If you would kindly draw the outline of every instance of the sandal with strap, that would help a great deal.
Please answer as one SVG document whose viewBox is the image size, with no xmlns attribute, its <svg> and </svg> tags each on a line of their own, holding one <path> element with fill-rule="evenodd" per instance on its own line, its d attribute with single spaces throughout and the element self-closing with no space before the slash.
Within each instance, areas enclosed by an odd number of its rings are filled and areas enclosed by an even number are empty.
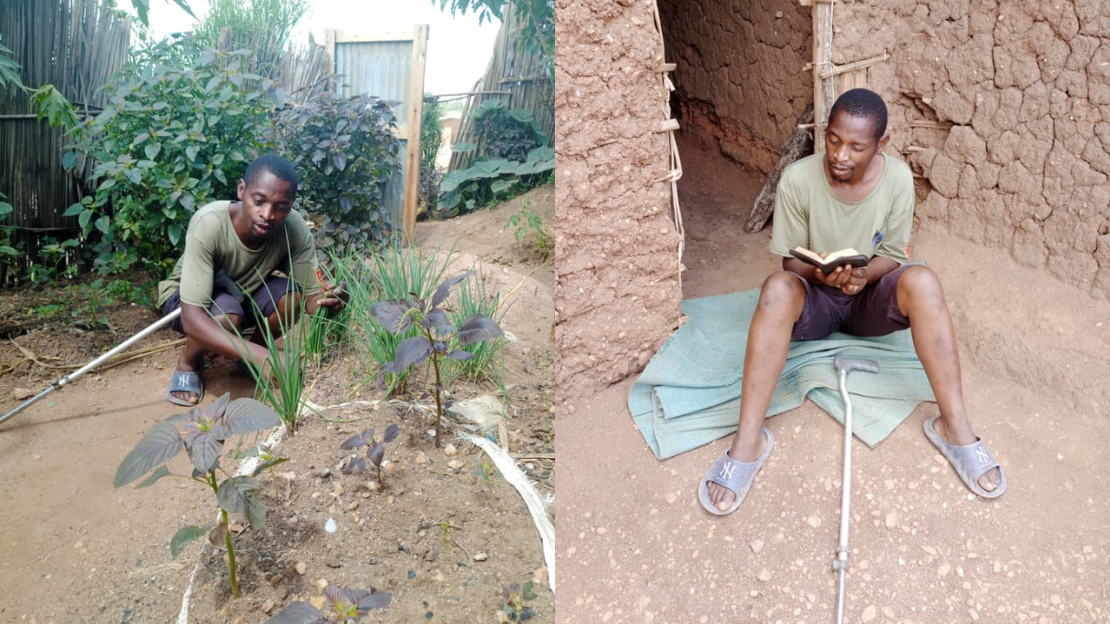
<svg viewBox="0 0 1110 624">
<path fill-rule="evenodd" d="M 978 496 L 990 499 L 1000 497 L 1007 487 L 1007 479 L 999 463 L 980 439 L 970 445 L 952 445 L 946 442 L 936 430 L 934 424 L 940 416 L 936 416 L 924 422 L 925 435 L 950 463 L 966 486 Z M 999 485 L 993 490 L 987 491 L 979 484 L 978 479 L 994 468 L 999 468 Z"/>
<path fill-rule="evenodd" d="M 167 390 L 166 396 L 167 400 L 176 405 L 187 407 L 194 407 L 200 404 L 204 397 L 203 368 L 198 371 L 180 371 L 175 369 L 171 377 Z M 174 396 L 172 392 L 188 392 L 196 394 L 198 398 L 194 403 Z"/>
<path fill-rule="evenodd" d="M 762 434 L 766 440 L 766 446 L 761 455 L 754 462 L 740 462 L 729 457 L 727 450 L 714 462 L 699 484 L 698 492 L 699 500 L 707 511 L 715 515 L 727 515 L 733 513 L 741 505 L 752 485 L 756 475 L 766 462 L 774 446 L 774 435 L 768 428 L 762 428 Z M 713 504 L 708 491 L 708 485 L 711 481 L 732 491 L 737 496 L 728 509 L 723 511 Z"/>
</svg>

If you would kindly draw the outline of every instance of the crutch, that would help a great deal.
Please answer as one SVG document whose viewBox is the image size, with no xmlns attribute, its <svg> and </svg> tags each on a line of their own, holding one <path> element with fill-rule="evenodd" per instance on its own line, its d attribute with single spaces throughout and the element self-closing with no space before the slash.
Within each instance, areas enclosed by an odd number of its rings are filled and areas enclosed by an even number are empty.
<svg viewBox="0 0 1110 624">
<path fill-rule="evenodd" d="M 851 475 L 852 413 L 852 407 L 846 384 L 848 373 L 857 370 L 878 374 L 878 362 L 868 360 L 836 357 L 833 361 L 838 372 L 840 393 L 845 405 L 845 413 L 844 422 L 845 432 L 840 531 L 839 542 L 832 567 L 839 575 L 836 620 L 837 624 L 843 624 L 845 585 L 845 578 L 848 567 L 849 552 L 848 547 L 848 538 L 850 517 Z"/>
<path fill-rule="evenodd" d="M 108 359 L 123 351 L 129 347 L 177 318 L 181 313 L 182 309 L 178 308 L 117 346 L 81 368 L 60 379 L 54 381 L 49 387 L 11 411 L 0 417 L 1 424 L 36 402 L 51 392 L 60 388 L 67 384 L 72 382 L 87 372 L 95 368 Z"/>
</svg>

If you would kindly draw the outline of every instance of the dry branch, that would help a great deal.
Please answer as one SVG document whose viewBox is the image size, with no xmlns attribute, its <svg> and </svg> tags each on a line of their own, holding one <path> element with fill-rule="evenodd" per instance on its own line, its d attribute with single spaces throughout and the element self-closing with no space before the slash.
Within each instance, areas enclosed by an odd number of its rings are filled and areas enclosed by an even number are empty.
<svg viewBox="0 0 1110 624">
<path fill-rule="evenodd" d="M 761 230 L 773 212 L 778 183 L 784 170 L 788 165 L 811 152 L 813 148 L 813 137 L 807 129 L 796 127 L 792 132 L 785 144 L 778 162 L 769 175 L 765 184 L 755 202 L 750 216 L 745 226 L 745 232 L 755 232 Z M 798 121 L 798 126 L 807 125 L 813 126 L 813 104 L 811 103 L 803 112 Z"/>
</svg>

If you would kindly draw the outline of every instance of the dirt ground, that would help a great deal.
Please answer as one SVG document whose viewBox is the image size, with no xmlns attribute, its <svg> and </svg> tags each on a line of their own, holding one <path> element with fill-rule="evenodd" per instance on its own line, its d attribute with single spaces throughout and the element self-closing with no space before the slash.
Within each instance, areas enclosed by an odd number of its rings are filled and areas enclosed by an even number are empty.
<svg viewBox="0 0 1110 624">
<path fill-rule="evenodd" d="M 1110 465 L 1104 450 L 1110 438 L 1105 412 L 1110 400 L 1110 306 L 1039 271 L 1019 266 L 1004 253 L 931 232 L 915 232 L 911 256 L 926 261 L 939 274 L 958 330 L 965 392 L 973 427 L 1001 461 L 1009 479 L 1009 490 L 997 501 L 976 500 L 922 434 L 922 422 L 936 413 L 936 404 L 924 403 L 874 451 L 856 441 L 853 453 L 853 492 L 846 622 L 1104 622 L 1110 620 L 1110 489 L 1099 477 Z M 777 444 L 743 507 L 730 517 L 712 517 L 695 498 L 698 480 L 727 443 L 722 440 L 663 462 L 656 460 L 627 412 L 630 378 L 577 405 L 556 423 L 561 444 L 557 537 L 562 587 L 557 613 L 559 622 L 826 622 L 834 620 L 836 577 L 830 568 L 838 538 L 843 429 L 812 403 L 768 420 Z M 767 250 L 771 230 L 745 235 L 742 227 L 763 180 L 716 154 L 683 148 L 684 176 L 679 184 L 688 241 L 685 255 L 684 296 L 690 298 L 755 288 L 779 265 Z"/>
<path fill-rule="evenodd" d="M 311 415 L 280 451 L 292 459 L 277 470 L 294 475 L 275 506 L 270 476 L 258 476 L 267 501 L 268 527 L 258 532 L 247 530 L 236 540 L 244 599 L 233 603 L 222 557 L 198 540 L 174 560 L 167 545 L 178 527 L 209 522 L 215 515 L 211 494 L 192 483 L 166 479 L 146 489 L 112 488 L 112 479 L 121 460 L 153 423 L 182 410 L 164 401 L 165 384 L 177 356 L 172 348 L 133 363 L 78 380 L 0 426 L 0 560 L 0 622 L 65 623 L 136 623 L 177 621 L 186 588 L 196 567 L 188 623 L 264 622 L 269 601 L 274 614 L 293 601 L 316 597 L 319 579 L 352 587 L 371 586 L 394 594 L 393 607 L 363 621 L 497 622 L 504 586 L 530 581 L 544 564 L 539 535 L 518 493 L 497 474 L 488 484 L 475 474 L 484 453 L 453 435 L 463 427 L 448 424 L 446 440 L 457 445 L 457 456 L 434 449 L 426 430 L 435 425 L 426 412 L 403 404 L 325 411 L 327 417 L 357 422 L 331 423 Z M 418 224 L 419 245 L 455 244 L 460 270 L 482 258 L 486 283 L 511 302 L 502 325 L 513 337 L 506 349 L 505 381 L 510 397 L 506 432 L 511 450 L 542 496 L 553 495 L 553 354 L 551 343 L 553 269 L 543 256 L 519 251 L 511 233 L 500 228 L 525 198 L 548 220 L 553 210 L 550 188 L 545 187 L 514 203 L 447 222 Z M 48 364 L 81 364 L 155 320 L 154 313 L 136 306 L 114 305 L 107 311 L 110 326 L 94 346 L 92 332 L 79 332 L 65 314 L 15 339 Z M 369 490 L 370 473 L 346 475 L 339 470 L 348 453 L 339 444 L 370 425 L 381 430 L 396 421 L 403 434 L 387 447 L 386 459 L 395 462 L 381 492 Z M 352 399 L 381 399 L 374 389 L 350 395 L 347 372 L 361 363 L 339 352 L 309 377 L 310 400 L 325 406 Z M 0 369 L 19 363 L 15 370 L 0 376 L 0 411 L 15 408 L 14 389 L 42 390 L 52 377 L 33 365 L 8 341 L 0 347 Z M 217 360 L 208 371 L 205 405 L 227 391 L 235 397 L 252 395 L 254 383 L 225 360 Z M 23 317 L 57 292 L 0 292 L 4 321 Z M 541 581 L 527 602 L 536 622 L 553 622 L 553 595 Z M 492 384 L 465 382 L 452 388 L 454 401 L 497 392 Z M 434 408 L 434 396 L 407 396 L 404 401 Z M 145 341 L 151 346 L 178 338 L 164 330 Z M 188 472 L 183 453 L 170 466 L 173 472 Z M 323 530 L 328 517 L 340 528 L 334 535 Z M 442 523 L 447 521 L 449 539 L 444 550 Z"/>
</svg>

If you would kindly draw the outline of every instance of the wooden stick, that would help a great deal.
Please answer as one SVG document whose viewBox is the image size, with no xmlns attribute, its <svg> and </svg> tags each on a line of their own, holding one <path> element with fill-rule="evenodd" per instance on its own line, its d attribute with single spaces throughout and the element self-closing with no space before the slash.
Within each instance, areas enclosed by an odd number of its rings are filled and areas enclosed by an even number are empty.
<svg viewBox="0 0 1110 624">
<path fill-rule="evenodd" d="M 890 58 L 889 52 L 884 54 L 838 66 L 834 64 L 831 69 L 823 71 L 819 74 L 822 79 L 826 79 L 840 74 L 865 68 L 872 65 L 885 61 Z"/>
<path fill-rule="evenodd" d="M 925 120 L 920 120 L 918 121 L 913 121 L 909 123 L 910 127 L 938 129 L 950 129 L 954 124 L 950 122 L 941 122 Z"/>
<path fill-rule="evenodd" d="M 678 130 L 680 127 L 679 123 L 677 119 L 668 119 L 660 124 L 659 128 L 654 131 L 656 133 L 660 133 Z"/>
<path fill-rule="evenodd" d="M 754 204 L 750 215 L 745 226 L 745 232 L 755 232 L 761 230 L 773 213 L 778 184 L 782 174 L 787 166 L 813 150 L 813 140 L 809 131 L 802 127 L 806 125 L 813 127 L 813 103 L 806 107 L 798 121 L 798 126 L 792 132 L 782 150 L 780 158 L 768 176 L 764 186 Z"/>
</svg>

